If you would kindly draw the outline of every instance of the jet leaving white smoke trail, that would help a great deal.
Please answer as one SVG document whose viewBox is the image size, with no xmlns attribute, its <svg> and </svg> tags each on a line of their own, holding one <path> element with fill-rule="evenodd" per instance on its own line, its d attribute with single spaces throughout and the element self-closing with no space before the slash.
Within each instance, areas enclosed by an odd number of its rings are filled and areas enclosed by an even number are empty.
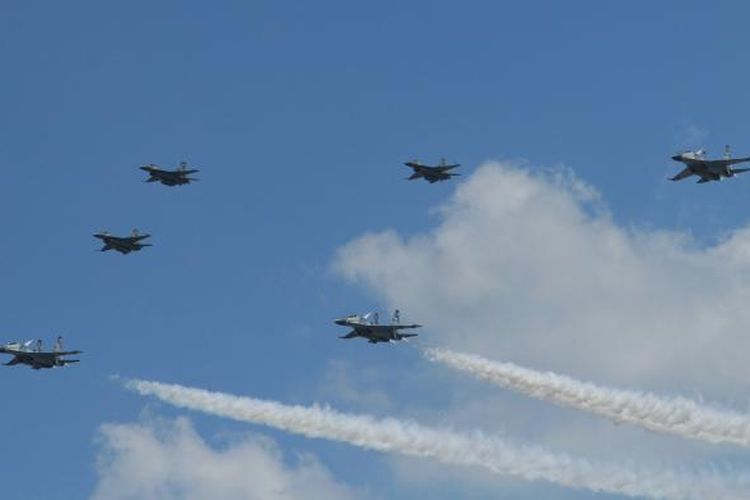
<svg viewBox="0 0 750 500">
<path fill-rule="evenodd" d="M 727 477 L 712 473 L 699 474 L 673 471 L 633 470 L 614 465 L 598 465 L 563 454 L 555 454 L 535 446 L 518 446 L 496 437 L 490 437 L 477 433 L 468 435 L 446 430 L 425 427 L 413 422 L 389 418 L 377 419 L 370 416 L 345 414 L 329 408 L 284 405 L 276 402 L 212 392 L 187 387 L 140 380 L 132 380 L 126 383 L 128 388 L 141 394 L 154 396 L 170 404 L 237 420 L 265 425 L 313 438 L 330 439 L 377 451 L 392 451 L 415 456 L 432 457 L 444 463 L 482 466 L 495 473 L 514 475 L 529 480 L 544 480 L 565 486 L 626 495 L 660 498 L 750 498 L 750 486 L 746 477 L 739 475 Z"/>
<path fill-rule="evenodd" d="M 713 443 L 732 443 L 750 447 L 750 416 L 730 411 L 700 405 L 684 397 L 661 397 L 651 393 L 602 387 L 550 372 L 540 372 L 518 366 L 511 363 L 495 362 L 479 356 L 437 348 L 427 348 L 423 352 L 427 359 L 468 373 L 479 379 L 537 398 L 564 406 L 586 411 L 615 420 L 641 426 L 650 430 Z"/>
</svg>

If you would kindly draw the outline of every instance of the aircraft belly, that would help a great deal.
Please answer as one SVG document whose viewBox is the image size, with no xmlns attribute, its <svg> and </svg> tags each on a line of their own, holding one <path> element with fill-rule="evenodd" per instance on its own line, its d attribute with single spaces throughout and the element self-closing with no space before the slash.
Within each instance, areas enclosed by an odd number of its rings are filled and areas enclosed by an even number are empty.
<svg viewBox="0 0 750 500">
<path fill-rule="evenodd" d="M 386 332 L 379 328 L 368 328 L 362 332 L 362 336 L 366 337 L 372 342 L 385 342 L 389 341 L 390 337 L 388 336 Z"/>
<path fill-rule="evenodd" d="M 373 333 L 373 337 L 377 339 L 378 341 L 383 342 L 389 342 L 392 338 L 392 333 L 389 331 L 384 330 L 380 330 L 378 331 L 374 331 Z"/>
</svg>

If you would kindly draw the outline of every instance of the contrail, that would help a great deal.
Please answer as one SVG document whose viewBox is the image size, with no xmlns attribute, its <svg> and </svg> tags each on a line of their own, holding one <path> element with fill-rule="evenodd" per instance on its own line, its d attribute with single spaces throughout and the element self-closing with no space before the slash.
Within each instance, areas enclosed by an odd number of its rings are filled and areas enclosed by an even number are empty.
<svg viewBox="0 0 750 500">
<path fill-rule="evenodd" d="M 663 397 L 650 393 L 602 387 L 550 372 L 540 372 L 518 366 L 511 363 L 496 362 L 474 355 L 437 348 L 427 348 L 423 352 L 427 359 L 468 373 L 477 378 L 520 393 L 564 406 L 582 410 L 612 419 L 617 422 L 625 422 L 640 426 L 652 431 L 715 443 L 731 443 L 750 447 L 750 416 L 726 410 L 704 406 L 684 397 Z"/>
<path fill-rule="evenodd" d="M 515 445 L 497 437 L 489 437 L 480 433 L 460 434 L 450 430 L 425 427 L 411 421 L 342 413 L 326 407 L 291 406 L 271 401 L 236 396 L 181 386 L 141 380 L 130 380 L 125 386 L 143 395 L 150 395 L 175 406 L 196 410 L 241 421 L 261 424 L 313 438 L 323 438 L 347 443 L 367 449 L 385 452 L 390 451 L 421 457 L 433 457 L 442 463 L 481 466 L 495 473 L 518 476 L 527 480 L 544 480 L 564 486 L 625 495 L 658 498 L 712 499 L 727 498 L 750 498 L 750 483 L 744 475 L 725 476 L 711 472 L 699 473 L 687 471 L 630 469 L 614 465 L 595 464 L 563 454 L 554 454 L 537 446 Z"/>
</svg>

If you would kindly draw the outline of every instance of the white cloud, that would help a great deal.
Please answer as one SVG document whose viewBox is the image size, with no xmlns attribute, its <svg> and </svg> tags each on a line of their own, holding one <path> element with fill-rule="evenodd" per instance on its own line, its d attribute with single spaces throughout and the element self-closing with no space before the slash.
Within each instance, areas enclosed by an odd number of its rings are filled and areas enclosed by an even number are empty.
<svg viewBox="0 0 750 500">
<path fill-rule="evenodd" d="M 618 225 L 600 205 L 597 192 L 570 174 L 551 173 L 535 174 L 509 164 L 491 163 L 483 166 L 457 187 L 454 197 L 441 209 L 442 223 L 428 233 L 405 237 L 392 230 L 364 235 L 340 249 L 334 267 L 351 282 L 363 284 L 391 307 L 399 306 L 408 318 L 427 325 L 419 340 L 600 382 L 692 393 L 696 389 L 723 398 L 747 384 L 746 357 L 750 347 L 750 229 L 740 229 L 715 246 L 701 247 L 686 234 L 634 229 Z"/>
<path fill-rule="evenodd" d="M 190 500 L 249 499 L 268 500 L 324 499 L 342 500 L 363 497 L 347 486 L 337 482 L 326 468 L 310 455 L 299 455 L 293 465 L 286 464 L 281 453 L 272 440 L 256 435 L 249 435 L 219 449 L 210 446 L 196 432 L 186 417 L 174 420 L 150 420 L 126 424 L 106 424 L 101 427 L 99 435 L 100 451 L 98 459 L 99 481 L 92 496 L 93 500 L 162 500 L 181 499 Z"/>
</svg>

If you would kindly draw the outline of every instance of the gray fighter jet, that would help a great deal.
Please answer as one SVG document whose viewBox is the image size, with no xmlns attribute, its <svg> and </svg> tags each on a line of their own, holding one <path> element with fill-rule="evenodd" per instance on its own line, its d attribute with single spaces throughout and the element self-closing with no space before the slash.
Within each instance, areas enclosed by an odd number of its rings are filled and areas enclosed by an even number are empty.
<svg viewBox="0 0 750 500">
<path fill-rule="evenodd" d="M 397 309 L 393 315 L 391 324 L 379 324 L 378 319 L 378 313 L 369 313 L 365 316 L 353 315 L 343 318 L 335 320 L 335 324 L 343 326 L 352 327 L 352 332 L 338 338 L 349 339 L 357 337 L 362 337 L 367 339 L 369 343 L 388 342 L 399 341 L 411 337 L 417 336 L 417 334 L 412 334 L 400 333 L 399 330 L 404 329 L 412 329 L 421 327 L 421 325 L 415 324 L 400 324 L 400 314 Z"/>
<path fill-rule="evenodd" d="M 189 175 L 200 171 L 196 169 L 187 169 L 187 162 L 183 161 L 176 170 L 166 170 L 161 168 L 154 164 L 149 164 L 139 167 L 142 170 L 148 172 L 150 176 L 145 182 L 160 182 L 165 185 L 172 186 L 188 184 L 192 181 L 197 181 L 197 179 L 189 177 Z"/>
<path fill-rule="evenodd" d="M 24 343 L 16 342 L 9 342 L 3 346 L 0 346 L 0 353 L 13 355 L 13 358 L 3 366 L 11 366 L 19 364 L 25 364 L 36 370 L 43 368 L 63 367 L 69 364 L 80 362 L 78 359 L 62 359 L 63 356 L 82 354 L 80 350 L 67 351 L 63 350 L 62 337 L 58 336 L 54 347 L 52 351 L 43 351 L 41 340 L 31 340 Z"/>
<path fill-rule="evenodd" d="M 704 183 L 734 177 L 736 174 L 749 171 L 750 168 L 732 168 L 732 165 L 750 161 L 750 157 L 738 158 L 732 158 L 730 148 L 727 144 L 723 159 L 709 160 L 705 157 L 706 153 L 705 150 L 689 151 L 672 156 L 673 160 L 683 163 L 687 166 L 674 177 L 669 178 L 669 180 L 676 181 L 695 175 L 700 177 L 697 183 Z"/>
<path fill-rule="evenodd" d="M 127 254 L 133 251 L 138 251 L 147 246 L 151 246 L 153 245 L 139 242 L 144 239 L 149 238 L 151 234 L 139 234 L 138 230 L 134 229 L 131 236 L 121 237 L 111 235 L 105 231 L 94 234 L 93 236 L 103 241 L 105 245 L 99 250 L 102 251 L 115 250 L 123 254 Z"/>
<path fill-rule="evenodd" d="M 414 170 L 413 174 L 406 180 L 411 180 L 423 178 L 432 184 L 436 182 L 450 179 L 452 177 L 460 175 L 459 173 L 451 173 L 450 170 L 460 166 L 460 164 L 447 164 L 444 157 L 439 164 L 435 166 L 428 166 L 423 164 L 416 160 L 405 162 L 404 164 Z"/>
</svg>

